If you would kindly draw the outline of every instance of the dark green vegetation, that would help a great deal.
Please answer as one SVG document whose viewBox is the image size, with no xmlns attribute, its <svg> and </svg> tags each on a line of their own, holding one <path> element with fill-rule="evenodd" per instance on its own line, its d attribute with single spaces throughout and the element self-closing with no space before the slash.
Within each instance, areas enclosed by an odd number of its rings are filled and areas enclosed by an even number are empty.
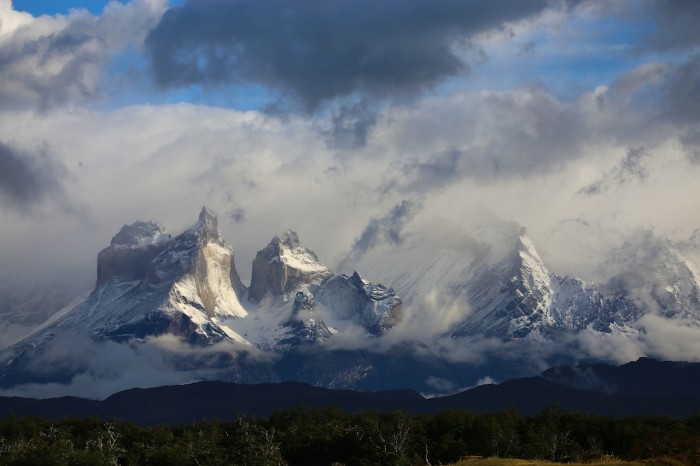
<svg viewBox="0 0 700 466">
<path fill-rule="evenodd" d="M 52 421 L 36 418 L 0 420 L 0 465 L 228 465 L 392 465 L 447 464 L 471 455 L 586 462 L 610 455 L 626 460 L 664 459 L 665 464 L 700 464 L 700 416 L 680 420 L 663 417 L 634 417 L 618 419 L 585 414 L 574 414 L 548 409 L 533 417 L 526 417 L 513 410 L 484 414 L 465 411 L 450 410 L 431 415 L 411 416 L 403 412 L 384 413 L 368 412 L 352 415 L 335 408 L 314 410 L 298 409 L 275 413 L 267 419 L 240 419 L 232 423 L 205 422 L 180 425 L 145 427 L 118 421 L 106 421 L 95 418 Z"/>
</svg>

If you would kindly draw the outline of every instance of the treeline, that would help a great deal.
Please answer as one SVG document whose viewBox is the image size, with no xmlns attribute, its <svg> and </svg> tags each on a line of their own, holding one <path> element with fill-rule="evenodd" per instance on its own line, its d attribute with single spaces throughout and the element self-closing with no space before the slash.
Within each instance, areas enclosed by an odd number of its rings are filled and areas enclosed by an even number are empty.
<svg viewBox="0 0 700 466">
<path fill-rule="evenodd" d="M 29 418 L 0 421 L 0 465 L 261 465 L 429 465 L 448 464 L 470 455 L 544 459 L 562 462 L 594 460 L 609 454 L 628 461 L 654 458 L 672 458 L 683 464 L 700 464 L 700 416 L 682 420 L 659 417 L 640 417 L 617 419 L 592 415 L 565 413 L 551 408 L 533 417 L 526 417 L 513 410 L 484 414 L 453 410 L 431 415 L 411 416 L 401 412 L 388 413 L 370 412 L 352 415 L 334 408 L 319 410 L 300 409 L 275 413 L 268 419 L 240 419 L 234 423 L 198 422 L 187 425 L 145 427 L 123 422 L 94 419 L 68 419 L 57 421 Z"/>
</svg>

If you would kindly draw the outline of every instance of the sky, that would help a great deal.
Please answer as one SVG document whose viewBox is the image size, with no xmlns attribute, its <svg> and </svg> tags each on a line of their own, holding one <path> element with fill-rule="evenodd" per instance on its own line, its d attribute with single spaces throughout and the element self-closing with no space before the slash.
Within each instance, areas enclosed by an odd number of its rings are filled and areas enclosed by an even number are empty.
<svg viewBox="0 0 700 466">
<path fill-rule="evenodd" d="M 700 228 L 698 212 L 700 161 L 700 2 L 693 0 L 662 1 L 464 0 L 250 0 L 0 1 L 0 274 L 33 273 L 60 274 L 87 284 L 94 280 L 96 256 L 123 224 L 156 219 L 175 235 L 194 223 L 203 204 L 218 212 L 224 238 L 232 245 L 241 277 L 248 281 L 253 255 L 277 234 L 291 227 L 331 270 L 342 265 L 351 248 L 372 231 L 391 231 L 397 241 L 420 220 L 444 219 L 468 229 L 485 219 L 496 218 L 522 224 L 552 270 L 593 280 L 606 249 L 644 230 L 681 243 Z"/>
</svg>

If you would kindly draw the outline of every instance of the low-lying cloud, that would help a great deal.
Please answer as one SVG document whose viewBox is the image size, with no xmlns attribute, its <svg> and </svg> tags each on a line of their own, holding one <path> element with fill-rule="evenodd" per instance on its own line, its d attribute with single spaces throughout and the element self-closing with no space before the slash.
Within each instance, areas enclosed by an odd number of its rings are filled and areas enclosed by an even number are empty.
<svg viewBox="0 0 700 466">
<path fill-rule="evenodd" d="M 72 333 L 58 333 L 38 357 L 32 358 L 30 366 L 25 368 L 36 374 L 52 373 L 53 378 L 59 372 L 66 374 L 70 380 L 64 383 L 31 383 L 18 385 L 1 393 L 5 395 L 45 398 L 70 395 L 96 399 L 103 399 L 112 394 L 125 389 L 137 387 L 141 388 L 188 383 L 209 379 L 236 381 L 246 380 L 252 370 L 260 380 L 276 381 L 267 365 L 277 356 L 250 346 L 226 341 L 206 347 L 191 345 L 172 335 L 148 337 L 145 341 L 133 341 L 120 343 L 109 340 L 99 342 L 83 335 Z"/>
</svg>

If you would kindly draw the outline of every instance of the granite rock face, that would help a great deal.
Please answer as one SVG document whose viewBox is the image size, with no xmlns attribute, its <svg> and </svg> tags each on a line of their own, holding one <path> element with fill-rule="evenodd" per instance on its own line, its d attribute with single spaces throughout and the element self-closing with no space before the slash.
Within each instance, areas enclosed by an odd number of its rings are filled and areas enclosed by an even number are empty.
<svg viewBox="0 0 700 466">
<path fill-rule="evenodd" d="M 294 231 L 289 230 L 281 235 L 275 236 L 265 248 L 258 252 L 253 262 L 251 284 L 249 291 L 249 299 L 254 302 L 260 302 L 265 296 L 290 298 L 301 287 L 321 283 L 333 275 L 324 265 L 320 263 L 315 253 L 301 245 L 298 236 Z"/>
<path fill-rule="evenodd" d="M 165 229 L 158 222 L 148 222 L 138 221 L 130 225 L 126 225 L 112 238 L 110 246 L 98 252 L 97 265 L 97 287 L 103 285 L 111 279 L 126 281 L 142 280 L 147 274 L 150 262 L 164 249 L 166 244 L 171 238 Z"/>
</svg>

